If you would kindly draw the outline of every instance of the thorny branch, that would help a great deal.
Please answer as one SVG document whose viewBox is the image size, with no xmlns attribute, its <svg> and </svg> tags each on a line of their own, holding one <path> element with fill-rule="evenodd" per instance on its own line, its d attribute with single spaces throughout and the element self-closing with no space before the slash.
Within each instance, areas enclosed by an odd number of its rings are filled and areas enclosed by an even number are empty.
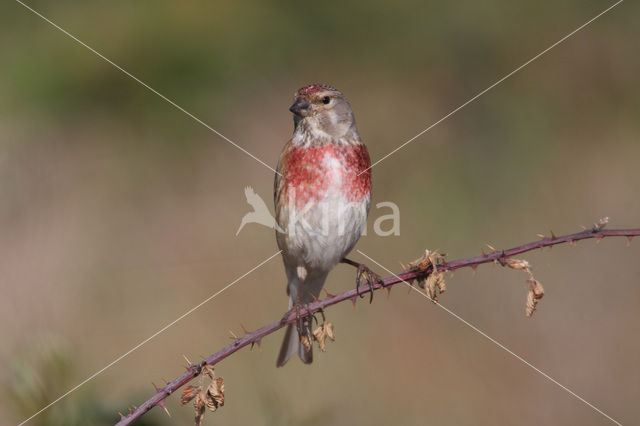
<svg viewBox="0 0 640 426">
<path fill-rule="evenodd" d="M 245 331 L 244 336 L 235 338 L 234 342 L 196 364 L 191 363 L 186 367 L 187 371 L 161 388 L 156 387 L 156 394 L 141 405 L 129 410 L 129 414 L 123 415 L 116 426 L 130 425 L 136 420 L 155 406 L 160 406 L 166 410 L 164 400 L 170 395 L 204 372 L 214 370 L 208 366 L 215 365 L 244 347 L 248 346 L 261 345 L 262 339 L 287 325 L 296 321 L 296 315 L 293 311 L 287 318 L 274 322 L 252 332 Z M 607 230 L 603 229 L 608 220 L 603 219 L 591 228 L 577 233 L 560 236 L 556 236 L 552 233 L 548 237 L 539 234 L 540 240 L 521 245 L 507 250 L 496 250 L 492 248 L 490 253 L 483 253 L 478 256 L 461 259 L 449 262 L 442 260 L 436 265 L 438 272 L 451 271 L 469 266 L 475 271 L 478 265 L 489 263 L 498 263 L 508 267 L 510 258 L 519 254 L 564 243 L 575 244 L 580 240 L 589 239 L 595 239 L 600 240 L 607 237 L 626 237 L 629 245 L 633 236 L 640 236 L 640 229 L 617 229 Z M 299 315 L 304 316 L 316 313 L 330 306 L 349 300 L 355 304 L 358 296 L 370 290 L 361 287 L 359 290 L 353 289 L 334 295 L 327 293 L 327 297 L 313 302 L 299 310 Z M 404 281 L 411 283 L 416 280 L 424 282 L 433 272 L 433 263 L 429 262 L 429 266 L 423 269 L 414 267 L 407 271 L 383 279 L 381 283 L 372 284 L 374 291 L 389 287 Z"/>
</svg>

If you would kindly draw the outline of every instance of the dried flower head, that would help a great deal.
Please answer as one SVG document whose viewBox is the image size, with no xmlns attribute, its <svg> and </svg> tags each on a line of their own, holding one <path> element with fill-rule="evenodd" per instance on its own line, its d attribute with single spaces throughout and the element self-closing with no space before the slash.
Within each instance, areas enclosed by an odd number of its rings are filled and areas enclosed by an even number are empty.
<svg viewBox="0 0 640 426">
<path fill-rule="evenodd" d="M 536 310 L 538 302 L 544 296 L 544 290 L 540 282 L 535 279 L 532 272 L 532 266 L 528 261 L 520 259 L 501 259 L 499 263 L 503 266 L 507 266 L 513 269 L 522 270 L 527 273 L 528 277 L 526 281 L 529 285 L 529 292 L 528 290 L 525 306 L 525 312 L 527 317 L 531 317 Z M 552 233 L 553 238 L 557 237 Z"/>
<path fill-rule="evenodd" d="M 324 329 L 327 336 L 331 341 L 335 341 L 334 328 L 333 324 L 331 322 L 327 322 L 322 325 L 324 325 Z"/>
<path fill-rule="evenodd" d="M 425 271 L 430 267 L 432 267 L 432 271 L 428 276 L 417 278 L 417 285 L 421 288 L 425 290 L 425 294 L 433 301 L 437 301 L 437 294 L 446 291 L 446 285 L 443 272 L 438 270 L 438 266 L 442 264 L 445 259 L 445 255 L 437 253 L 437 250 L 431 251 L 427 249 L 424 255 L 417 259 L 411 262 L 407 266 L 403 266 L 404 271 Z"/>
<path fill-rule="evenodd" d="M 544 289 L 540 282 L 532 278 L 528 280 L 529 284 L 529 290 L 527 295 L 525 311 L 527 317 L 531 317 L 534 312 L 536 311 L 538 302 L 544 295 Z"/>
<path fill-rule="evenodd" d="M 224 405 L 224 379 L 220 377 L 211 381 L 207 389 L 205 402 L 210 411 L 216 411 L 218 407 Z"/>
<path fill-rule="evenodd" d="M 317 327 L 313 332 L 314 339 L 318 342 L 319 349 L 324 352 L 326 349 L 325 342 L 326 338 L 326 334 L 322 326 Z"/>
<path fill-rule="evenodd" d="M 182 393 L 181 400 L 181 404 L 184 405 L 189 402 L 198 395 L 198 394 L 201 390 L 200 386 L 196 387 L 196 386 L 189 385 L 187 386 L 186 386 Z"/>
<path fill-rule="evenodd" d="M 203 385 L 197 386 L 190 385 L 185 387 L 181 397 L 181 403 L 184 405 L 193 400 L 193 404 L 195 412 L 195 426 L 201 426 L 206 408 L 211 411 L 215 411 L 220 407 L 224 405 L 224 380 L 221 376 L 216 379 L 213 366 L 205 363 L 202 367 L 202 378 L 206 377 L 210 379 L 209 385 L 204 389 Z"/>
<path fill-rule="evenodd" d="M 326 339 L 328 338 L 333 341 L 335 341 L 335 338 L 333 328 L 333 324 L 329 322 L 324 322 L 318 327 L 313 331 L 314 340 L 318 342 L 319 349 L 324 352 L 326 349 Z"/>
<path fill-rule="evenodd" d="M 301 343 L 304 347 L 306 351 L 309 351 L 311 348 L 312 344 L 311 340 L 307 334 L 302 334 L 300 337 L 300 341 Z"/>
<path fill-rule="evenodd" d="M 446 285 L 443 272 L 432 272 L 424 281 L 421 286 L 425 289 L 425 293 L 432 301 L 437 302 L 438 300 L 438 293 L 443 293 L 446 289 Z M 420 285 L 420 281 L 418 284 Z"/>
<path fill-rule="evenodd" d="M 511 268 L 515 269 L 530 270 L 531 266 L 528 261 L 520 259 L 505 259 L 505 264 Z"/>
<path fill-rule="evenodd" d="M 606 227 L 606 226 L 609 222 L 609 217 L 604 217 L 600 219 L 595 223 L 594 223 L 592 228 L 593 232 L 597 232 L 600 231 Z"/>
<path fill-rule="evenodd" d="M 214 367 L 212 365 L 206 364 L 202 366 L 202 374 L 206 375 L 208 377 L 213 380 L 215 377 L 214 371 Z"/>
<path fill-rule="evenodd" d="M 406 268 L 403 264 L 403 268 L 409 271 L 425 271 L 428 267 L 433 265 L 434 271 L 438 270 L 437 269 L 437 265 L 443 262 L 446 255 L 437 253 L 437 250 L 431 251 L 426 249 L 424 255 L 417 259 L 407 264 Z"/>
<path fill-rule="evenodd" d="M 195 417 L 195 425 L 200 426 L 204 417 L 205 409 L 206 405 L 205 404 L 205 399 L 202 394 L 204 393 L 200 391 L 194 401 Z"/>
</svg>

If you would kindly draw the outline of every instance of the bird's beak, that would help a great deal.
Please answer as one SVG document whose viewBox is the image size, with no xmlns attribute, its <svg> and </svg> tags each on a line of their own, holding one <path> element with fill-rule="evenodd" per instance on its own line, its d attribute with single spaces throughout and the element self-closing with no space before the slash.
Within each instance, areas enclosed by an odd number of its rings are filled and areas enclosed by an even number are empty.
<svg viewBox="0 0 640 426">
<path fill-rule="evenodd" d="M 310 106 L 308 102 L 302 98 L 296 98 L 296 99 L 292 106 L 288 109 L 293 113 L 297 115 L 297 116 L 304 117 L 308 114 L 309 110 L 309 106 Z"/>
</svg>

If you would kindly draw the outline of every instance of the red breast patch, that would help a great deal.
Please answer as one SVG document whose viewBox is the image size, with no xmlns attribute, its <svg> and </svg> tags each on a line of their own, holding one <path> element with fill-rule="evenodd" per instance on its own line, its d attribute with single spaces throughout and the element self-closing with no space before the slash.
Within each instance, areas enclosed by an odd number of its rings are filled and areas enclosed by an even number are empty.
<svg viewBox="0 0 640 426">
<path fill-rule="evenodd" d="M 295 189 L 296 206 L 300 208 L 310 201 L 318 201 L 324 198 L 332 183 L 335 178 L 336 168 L 328 164 L 334 159 L 344 167 L 337 169 L 342 182 L 341 191 L 350 202 L 357 202 L 362 201 L 364 197 L 370 194 L 371 188 L 371 182 L 370 159 L 365 145 L 347 146 L 328 144 L 319 147 L 303 148 L 292 147 L 286 155 L 285 165 L 286 171 L 284 176 L 285 182 L 285 190 L 289 193 Z"/>
</svg>

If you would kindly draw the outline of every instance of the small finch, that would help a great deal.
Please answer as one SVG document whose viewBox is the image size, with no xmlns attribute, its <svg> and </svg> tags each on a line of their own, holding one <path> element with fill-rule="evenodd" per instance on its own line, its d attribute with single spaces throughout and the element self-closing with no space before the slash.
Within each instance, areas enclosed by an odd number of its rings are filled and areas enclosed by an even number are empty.
<svg viewBox="0 0 640 426">
<path fill-rule="evenodd" d="M 371 199 L 371 178 L 369 154 L 358 133 L 350 104 L 341 92 L 330 86 L 321 84 L 313 84 L 299 89 L 295 95 L 295 102 L 289 109 L 294 115 L 294 131 L 292 139 L 286 144 L 279 159 L 274 189 L 276 221 L 280 229 L 276 233 L 277 243 L 282 252 L 288 283 L 289 309 L 297 308 L 318 298 L 328 274 L 335 265 L 342 261 L 355 245 L 365 227 Z M 312 346 L 301 343 L 300 332 L 309 338 L 308 323 L 302 326 L 288 325 L 277 361 L 277 366 L 283 366 L 293 354 L 297 354 L 305 364 L 312 363 Z"/>
</svg>

